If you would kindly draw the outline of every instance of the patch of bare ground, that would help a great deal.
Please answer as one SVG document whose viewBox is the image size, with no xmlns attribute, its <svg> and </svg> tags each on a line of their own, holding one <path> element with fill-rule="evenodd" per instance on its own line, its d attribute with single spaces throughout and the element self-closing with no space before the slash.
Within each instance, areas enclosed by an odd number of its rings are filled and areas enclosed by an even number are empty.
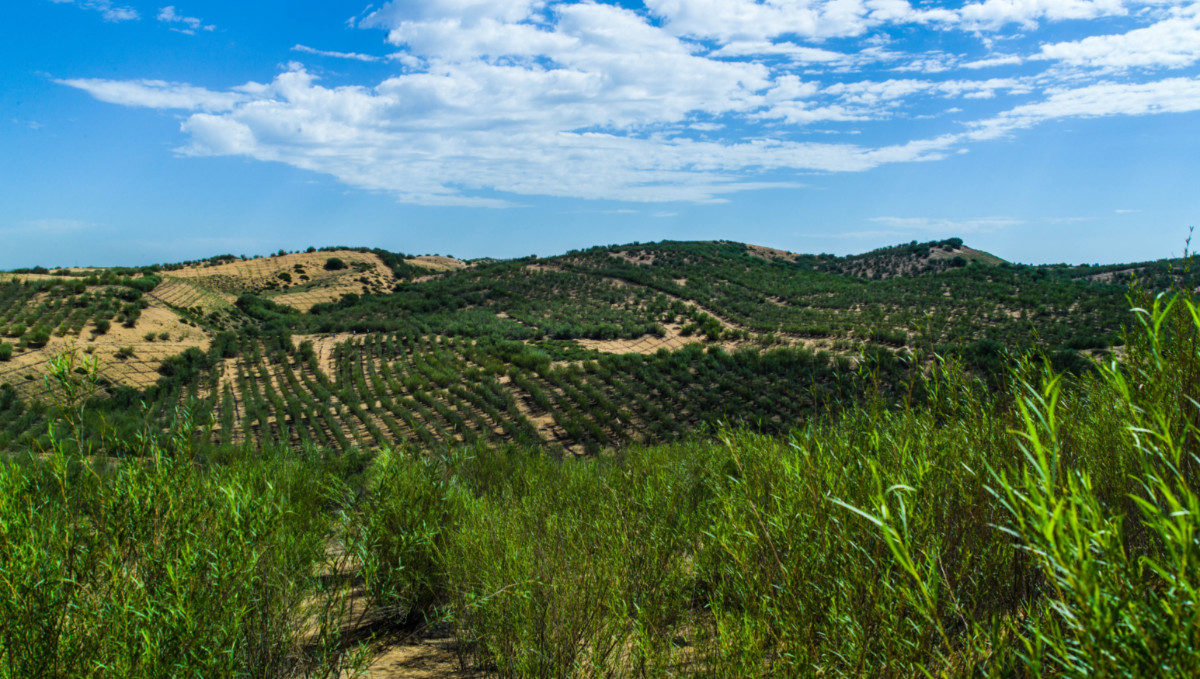
<svg viewBox="0 0 1200 679">
<path fill-rule="evenodd" d="M 617 354 L 634 353 L 648 355 L 656 353 L 660 350 L 675 351 L 695 342 L 705 346 L 717 346 L 727 351 L 734 351 L 749 347 L 764 347 L 763 343 L 755 340 L 723 341 L 707 342 L 701 334 L 683 335 L 679 324 L 664 325 L 666 332 L 661 336 L 651 334 L 629 339 L 602 340 L 580 339 L 574 341 L 582 347 L 604 353 Z M 780 334 L 773 337 L 771 344 L 775 346 L 802 346 L 814 351 L 828 349 L 827 344 L 819 340 L 797 336 Z"/>
<path fill-rule="evenodd" d="M 569 438 L 566 433 L 554 420 L 552 415 L 547 411 L 541 410 L 523 390 L 514 388 L 511 384 L 511 378 L 507 375 L 502 375 L 497 378 L 497 382 L 513 396 L 518 412 L 532 424 L 540 439 L 547 441 L 566 442 Z"/>
<path fill-rule="evenodd" d="M 305 312 L 317 304 L 337 302 L 346 294 L 366 294 L 390 292 L 395 282 L 395 277 L 389 270 L 378 268 L 371 270 L 324 279 L 293 288 L 287 292 L 267 296 L 273 302 L 284 304 Z"/>
<path fill-rule="evenodd" d="M 188 309 L 199 308 L 205 313 L 228 308 L 236 301 L 236 296 L 207 288 L 193 281 L 168 276 L 147 295 L 152 298 L 174 307 Z"/>
<path fill-rule="evenodd" d="M 483 676 L 480 672 L 461 668 L 456 650 L 457 643 L 450 625 L 439 624 L 428 627 L 416 633 L 397 633 L 376 638 L 370 645 L 371 657 L 364 676 L 369 678 L 388 679 L 430 679 L 446 677 L 465 678 Z"/>
<path fill-rule="evenodd" d="M 1090 282 L 1105 283 L 1113 283 L 1121 279 L 1127 278 L 1131 275 L 1143 273 L 1145 267 L 1131 267 L 1131 268 L 1109 271 L 1083 277 Z"/>
<path fill-rule="evenodd" d="M 466 268 L 469 266 L 467 262 L 451 257 L 439 256 L 427 256 L 418 256 L 409 258 L 405 260 L 408 264 L 435 271 L 451 271 Z"/>
<path fill-rule="evenodd" d="M 236 261 L 224 264 L 191 266 L 164 273 L 168 279 L 183 279 L 225 296 L 226 301 L 244 292 L 267 294 L 273 301 L 306 311 L 316 304 L 339 300 L 342 295 L 389 290 L 395 281 L 392 271 L 375 254 L 348 250 L 302 253 Z M 324 267 L 330 258 L 340 259 L 347 267 L 329 270 Z"/>
<path fill-rule="evenodd" d="M 363 338 L 367 335 L 358 335 L 354 333 L 335 333 L 331 334 L 309 335 L 292 335 L 293 345 L 297 348 L 306 341 L 312 342 L 315 355 L 317 356 L 319 369 L 330 379 L 334 379 L 337 371 L 335 351 L 338 345 L 344 342 Z"/>
<path fill-rule="evenodd" d="M 965 246 L 961 246 L 948 251 L 938 248 L 931 250 L 929 256 L 930 260 L 952 259 L 959 256 L 971 261 L 975 261 L 987 265 L 997 265 L 1005 261 L 989 253 Z"/>
<path fill-rule="evenodd" d="M 138 388 L 150 387 L 160 376 L 158 370 L 163 360 L 181 353 L 192 346 L 206 351 L 211 340 L 203 330 L 184 324 L 181 317 L 161 303 L 152 300 L 139 316 L 133 328 L 127 328 L 122 324 L 113 324 L 106 334 L 94 335 L 92 326 L 86 327 L 81 335 L 52 336 L 44 347 L 15 352 L 10 361 L 0 363 L 0 384 L 9 383 L 25 398 L 41 398 L 45 393 L 43 378 L 53 356 L 73 345 L 86 354 L 99 357 L 99 373 L 113 384 Z M 132 355 L 118 357 L 124 347 L 132 350 Z"/>
<path fill-rule="evenodd" d="M 535 263 L 533 264 L 529 264 L 523 267 L 524 270 L 536 273 L 546 273 L 544 272 L 561 273 L 565 270 L 555 265 Z"/>
<path fill-rule="evenodd" d="M 233 422 L 229 434 L 230 442 L 236 445 L 244 441 L 243 424 L 245 413 L 244 401 L 238 389 L 237 377 L 238 373 L 238 358 L 228 358 L 222 360 L 218 370 L 218 382 L 215 388 L 215 394 L 218 399 L 224 398 L 226 387 L 228 387 L 233 400 Z M 218 423 L 213 426 L 213 435 L 219 437 L 223 434 L 223 426 Z"/>
<path fill-rule="evenodd" d="M 650 334 L 636 338 L 607 340 L 579 339 L 575 342 L 585 348 L 612 354 L 636 353 L 646 355 L 653 354 L 662 349 L 672 351 L 683 348 L 689 344 L 701 342 L 704 337 L 692 334 L 686 336 L 681 333 L 681 326 L 677 324 L 664 325 L 666 332 L 661 336 Z"/>
<path fill-rule="evenodd" d="M 15 282 L 31 282 L 51 280 L 71 280 L 68 278 L 46 274 L 27 274 L 5 273 L 0 273 L 0 283 Z"/>
<path fill-rule="evenodd" d="M 748 254 L 769 261 L 780 261 L 795 262 L 799 256 L 798 254 L 783 250 L 756 245 L 750 245 L 746 245 Z"/>
<path fill-rule="evenodd" d="M 322 617 L 338 629 L 341 651 L 350 653 L 342 658 L 339 679 L 375 678 L 386 679 L 423 679 L 427 677 L 474 677 L 483 675 L 461 668 L 453 626 L 443 621 L 433 621 L 417 627 L 396 624 L 387 610 L 372 606 L 361 584 L 358 562 L 338 540 L 327 542 L 325 563 L 320 566 L 320 576 L 337 592 L 332 600 L 324 601 L 315 596 L 309 599 L 310 617 L 303 634 L 308 643 L 319 642 Z"/>
<path fill-rule="evenodd" d="M 640 250 L 638 251 L 630 251 L 608 252 L 609 256 L 640 266 L 647 266 L 652 265 L 656 258 L 654 253 Z"/>
</svg>

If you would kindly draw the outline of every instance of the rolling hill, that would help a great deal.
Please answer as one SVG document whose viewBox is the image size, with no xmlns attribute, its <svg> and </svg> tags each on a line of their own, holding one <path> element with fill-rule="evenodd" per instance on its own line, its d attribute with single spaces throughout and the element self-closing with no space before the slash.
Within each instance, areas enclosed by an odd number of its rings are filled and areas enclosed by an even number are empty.
<svg viewBox="0 0 1200 679">
<path fill-rule="evenodd" d="M 0 363 L 0 447 L 21 450 L 45 435 L 49 392 L 42 377 L 52 356 L 72 346 L 99 361 L 103 397 L 93 412 L 112 433 L 128 433 L 147 425 L 168 429 L 185 409 L 209 442 L 235 446 L 449 446 L 464 442 L 537 443 L 562 452 L 594 452 L 624 443 L 666 441 L 725 420 L 772 432 L 785 431 L 808 415 L 872 393 L 900 399 L 914 372 L 934 355 L 955 356 L 988 379 L 998 379 L 1004 349 L 1039 346 L 1061 367 L 1084 371 L 1092 357 L 1121 342 L 1121 325 L 1129 319 L 1126 291 L 1134 274 L 1146 288 L 1164 287 L 1187 273 L 1165 261 L 1107 267 L 1019 266 L 952 240 L 906 244 L 849 257 L 799 254 L 734 242 L 668 242 L 598 247 L 552 257 L 466 262 L 447 257 L 414 257 L 376 249 L 328 248 L 249 259 L 223 255 L 206 260 L 140 268 L 24 270 L 0 274 L 0 333 L 12 354 Z"/>
</svg>

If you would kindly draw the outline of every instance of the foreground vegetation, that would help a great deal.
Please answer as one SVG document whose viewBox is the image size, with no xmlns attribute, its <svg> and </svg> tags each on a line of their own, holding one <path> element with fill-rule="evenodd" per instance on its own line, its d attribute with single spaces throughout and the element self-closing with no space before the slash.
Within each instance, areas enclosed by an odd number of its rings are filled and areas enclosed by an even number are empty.
<svg viewBox="0 0 1200 679">
<path fill-rule="evenodd" d="M 415 630 L 435 620 L 452 626 L 463 665 L 497 676 L 1191 676 L 1200 673 L 1200 625 L 1197 616 L 1200 552 L 1200 308 L 1189 296 L 1146 296 L 1134 312 L 1122 359 L 1080 376 L 1063 376 L 1038 358 L 1012 357 L 1004 385 L 991 388 L 952 362 L 936 362 L 907 401 L 874 394 L 777 437 L 731 428 L 712 436 L 586 458 L 558 459 L 534 447 L 478 443 L 426 453 L 399 448 L 370 455 L 310 446 L 244 455 L 201 446 L 185 411 L 170 433 L 140 432 L 119 459 L 91 454 L 84 405 L 94 367 L 61 361 L 52 366 L 61 432 L 42 453 L 0 465 L 0 676 L 334 676 L 361 661 L 361 622 Z"/>
</svg>

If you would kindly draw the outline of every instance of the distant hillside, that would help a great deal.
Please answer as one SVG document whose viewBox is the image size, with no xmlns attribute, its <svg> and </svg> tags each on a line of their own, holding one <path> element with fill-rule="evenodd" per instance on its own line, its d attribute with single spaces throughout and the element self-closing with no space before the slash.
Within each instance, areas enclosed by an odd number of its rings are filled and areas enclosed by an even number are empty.
<svg viewBox="0 0 1200 679">
<path fill-rule="evenodd" d="M 848 257 L 800 254 L 734 242 L 666 242 L 590 248 L 553 257 L 465 262 L 448 257 L 407 255 L 375 249 L 331 248 L 248 259 L 224 255 L 194 262 L 129 269 L 31 270 L 0 276 L 0 447 L 23 447 L 45 434 L 46 366 L 53 355 L 72 346 L 99 360 L 106 400 L 96 410 L 112 427 L 166 426 L 185 404 L 210 429 L 211 442 L 232 445 L 313 444 L 343 447 L 410 443 L 427 447 L 466 441 L 527 441 L 578 453 L 634 441 L 667 441 L 718 421 L 741 422 L 766 431 L 784 431 L 814 412 L 837 408 L 869 387 L 900 394 L 913 368 L 934 353 L 957 356 L 983 378 L 996 380 L 1004 350 L 1041 347 L 1063 368 L 1085 370 L 1090 356 L 1120 342 L 1120 326 L 1128 321 L 1127 286 L 1133 274 L 1148 287 L 1197 283 L 1176 262 L 1152 262 L 1111 267 L 1017 266 L 952 240 L 902 245 Z M 871 366 L 871 381 L 860 380 L 862 366 Z"/>
<path fill-rule="evenodd" d="M 995 266 L 1006 263 L 1000 258 L 985 252 L 966 247 L 958 237 L 945 240 L 920 243 L 913 241 L 908 244 L 878 249 L 867 253 L 831 260 L 820 268 L 825 271 L 871 279 L 884 279 L 897 277 L 922 275 L 941 272 L 974 264 L 986 266 Z"/>
</svg>

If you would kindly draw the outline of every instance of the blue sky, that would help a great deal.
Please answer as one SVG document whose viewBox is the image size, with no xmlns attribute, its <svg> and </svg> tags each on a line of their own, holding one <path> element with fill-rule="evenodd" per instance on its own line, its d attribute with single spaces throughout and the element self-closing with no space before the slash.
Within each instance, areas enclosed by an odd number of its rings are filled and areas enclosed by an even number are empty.
<svg viewBox="0 0 1200 679">
<path fill-rule="evenodd" d="M 194 2 L 171 5 L 119 0 L 8 0 L 0 8 L 0 266 L 136 264 L 342 243 L 465 257 L 546 255 L 588 245 L 669 239 L 731 239 L 805 252 L 853 253 L 900 242 L 956 236 L 1014 262 L 1118 262 L 1178 255 L 1200 210 L 1200 3 L 1171 0 L 978 0 L 940 3 L 903 0 L 657 0 L 583 3 L 546 0 L 400 0 L 372 5 L 341 2 Z"/>
</svg>

